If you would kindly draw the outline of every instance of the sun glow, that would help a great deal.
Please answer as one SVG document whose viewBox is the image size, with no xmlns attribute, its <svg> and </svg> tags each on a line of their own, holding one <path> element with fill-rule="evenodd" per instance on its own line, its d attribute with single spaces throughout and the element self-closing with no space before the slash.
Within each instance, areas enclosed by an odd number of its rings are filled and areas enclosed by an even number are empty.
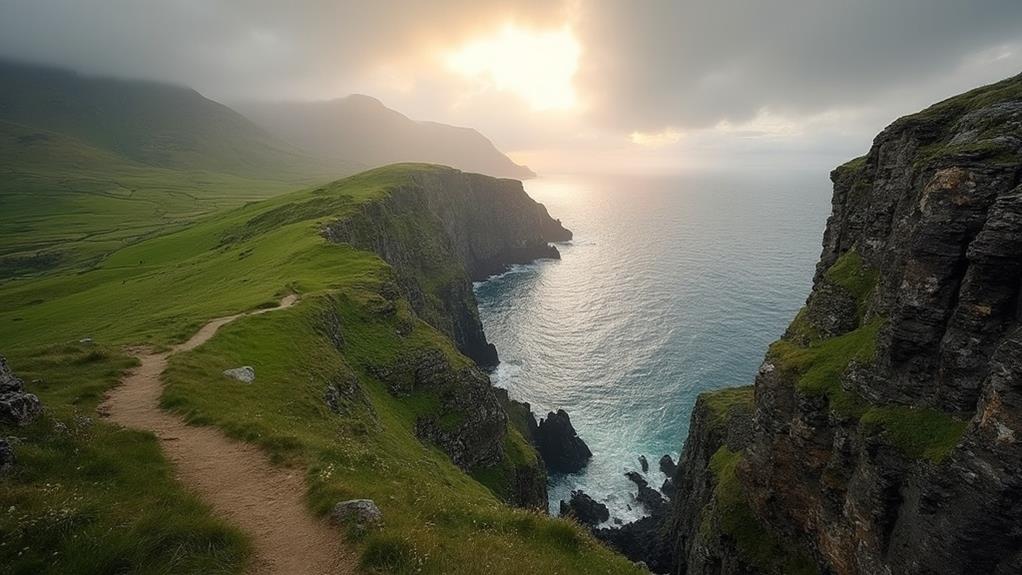
<svg viewBox="0 0 1022 575">
<path fill-rule="evenodd" d="M 446 57 L 446 63 L 451 70 L 480 82 L 486 87 L 515 94 L 529 104 L 534 111 L 574 109 L 578 104 L 572 80 L 577 70 L 581 48 L 569 27 L 547 31 L 526 30 L 509 24 L 499 34 L 468 43 Z"/>
</svg>

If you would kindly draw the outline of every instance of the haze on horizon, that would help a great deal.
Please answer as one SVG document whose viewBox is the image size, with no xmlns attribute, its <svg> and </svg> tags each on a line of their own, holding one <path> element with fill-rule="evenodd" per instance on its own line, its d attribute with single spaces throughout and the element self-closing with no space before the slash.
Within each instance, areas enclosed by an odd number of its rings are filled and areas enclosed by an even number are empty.
<svg viewBox="0 0 1022 575">
<path fill-rule="evenodd" d="M 1022 72 L 1022 3 L 1015 0 L 919 0 L 840 2 L 785 0 L 767 3 L 571 0 L 486 3 L 466 0 L 343 2 L 312 0 L 293 2 L 222 0 L 137 1 L 133 0 L 43 0 L 0 5 L 0 57 L 62 66 L 89 73 L 166 81 L 186 85 L 225 103 L 250 100 L 323 100 L 363 92 L 414 118 L 476 127 L 516 160 L 542 172 L 671 172 L 685 169 L 755 167 L 823 169 L 865 152 L 873 135 L 894 119 L 944 97 Z"/>
</svg>

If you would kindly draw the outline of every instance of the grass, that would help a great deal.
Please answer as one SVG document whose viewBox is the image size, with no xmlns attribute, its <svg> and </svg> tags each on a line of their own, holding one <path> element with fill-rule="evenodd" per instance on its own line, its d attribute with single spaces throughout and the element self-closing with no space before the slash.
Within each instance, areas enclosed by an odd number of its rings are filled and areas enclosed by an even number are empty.
<svg viewBox="0 0 1022 575">
<path fill-rule="evenodd" d="M 791 375 L 799 391 L 808 395 L 822 395 L 828 398 L 831 409 L 839 414 L 850 417 L 859 417 L 866 408 L 861 398 L 841 388 L 841 377 L 852 362 L 868 363 L 874 360 L 878 333 L 883 320 L 875 319 L 869 323 L 844 335 L 812 343 L 804 347 L 783 339 L 772 344 L 768 353 L 768 359 L 779 369 Z"/>
<path fill-rule="evenodd" d="M 852 363 L 869 364 L 875 360 L 877 341 L 884 320 L 877 316 L 862 324 L 866 304 L 877 282 L 877 272 L 869 268 L 853 248 L 841 256 L 826 272 L 825 279 L 847 290 L 857 301 L 860 326 L 851 332 L 823 340 L 807 319 L 805 310 L 800 311 L 788 329 L 789 338 L 780 340 L 771 345 L 768 357 L 778 368 L 788 373 L 801 393 L 826 397 L 831 411 L 844 418 L 858 420 L 860 431 L 865 434 L 882 434 L 885 440 L 911 458 L 928 460 L 936 464 L 944 461 L 958 442 L 967 424 L 962 418 L 931 408 L 920 409 L 894 405 L 879 406 L 871 404 L 858 394 L 841 388 L 841 379 Z M 799 345 L 796 341 L 806 341 L 809 345 Z"/>
<path fill-rule="evenodd" d="M 712 456 L 709 467 L 716 480 L 712 503 L 703 519 L 700 530 L 700 537 L 706 539 L 714 536 L 716 529 L 731 538 L 742 559 L 763 573 L 783 575 L 813 575 L 819 573 L 818 569 L 805 552 L 788 542 L 781 540 L 763 525 L 755 515 L 750 507 L 741 484 L 736 475 L 736 469 L 742 459 L 742 452 L 734 451 L 723 445 Z"/>
<path fill-rule="evenodd" d="M 908 456 L 917 459 L 924 459 L 934 463 L 941 463 L 947 458 L 958 443 L 968 424 L 966 420 L 933 408 L 913 408 L 902 406 L 871 407 L 860 419 L 861 426 L 868 432 L 881 432 L 887 440 Z"/>
<path fill-rule="evenodd" d="M 876 270 L 869 267 L 858 252 L 853 248 L 842 254 L 826 272 L 824 277 L 829 281 L 847 290 L 859 303 L 860 313 L 863 308 L 875 286 L 879 275 Z"/>
<path fill-rule="evenodd" d="M 212 425 L 241 440 L 260 445 L 274 461 L 307 470 L 309 510 L 324 515 L 338 500 L 367 497 L 376 501 L 385 514 L 382 530 L 351 535 L 365 571 L 405 573 L 516 573 L 523 572 L 602 573 L 639 572 L 630 562 L 603 547 L 577 525 L 503 504 L 517 475 L 536 466 L 535 452 L 512 425 L 505 432 L 501 460 L 469 474 L 453 465 L 446 454 L 416 438 L 416 418 L 430 415 L 449 428 L 458 427 L 468 414 L 449 400 L 458 390 L 444 387 L 396 395 L 373 374 L 426 350 L 440 350 L 455 369 L 471 365 L 445 336 L 416 316 L 407 302 L 393 297 L 394 271 L 374 254 L 327 242 L 318 232 L 323 223 L 354 213 L 361 203 L 379 200 L 398 187 L 412 185 L 415 174 L 440 168 L 402 164 L 224 211 L 181 230 L 120 248 L 84 273 L 59 272 L 0 284 L 0 348 L 24 359 L 57 342 L 89 336 L 105 351 L 143 342 L 161 348 L 183 340 L 209 319 L 261 307 L 289 292 L 300 292 L 303 301 L 288 310 L 242 318 L 222 328 L 212 340 L 194 351 L 171 357 L 162 404 L 197 425 Z M 90 412 L 102 391 L 79 389 L 74 365 L 56 362 L 49 403 Z M 360 398 L 334 414 L 323 399 L 327 386 L 353 373 L 358 377 Z M 245 386 L 222 377 L 221 370 L 243 364 L 255 367 L 256 382 Z M 141 473 L 142 455 L 120 460 L 124 473 Z M 153 448 L 145 465 L 162 473 L 167 465 Z M 59 478 L 59 469 L 42 468 L 46 472 L 32 478 L 33 485 Z M 150 536 L 142 533 L 140 553 L 160 565 L 164 558 L 144 547 Z M 244 542 L 231 538 L 235 556 L 242 557 Z M 425 292 L 443 285 L 443 280 L 424 287 Z M 196 522 L 203 508 L 195 503 Z"/>
<path fill-rule="evenodd" d="M 720 429 L 726 426 L 731 417 L 738 411 L 745 411 L 750 412 L 754 407 L 754 387 L 750 386 L 723 389 L 700 394 L 699 399 L 711 412 L 710 424 L 713 428 Z"/>
<path fill-rule="evenodd" d="M 124 430 L 96 419 L 93 411 L 105 392 L 134 361 L 111 349 L 77 344 L 63 344 L 8 358 L 13 366 L 41 398 L 48 410 L 40 420 L 25 428 L 0 427 L 0 434 L 19 438 L 15 448 L 17 463 L 13 473 L 0 479 L 0 574 L 122 573 L 155 574 L 240 574 L 248 555 L 248 545 L 240 533 L 209 514 L 209 509 L 174 480 L 173 470 L 160 451 L 157 440 L 152 434 Z"/>
</svg>

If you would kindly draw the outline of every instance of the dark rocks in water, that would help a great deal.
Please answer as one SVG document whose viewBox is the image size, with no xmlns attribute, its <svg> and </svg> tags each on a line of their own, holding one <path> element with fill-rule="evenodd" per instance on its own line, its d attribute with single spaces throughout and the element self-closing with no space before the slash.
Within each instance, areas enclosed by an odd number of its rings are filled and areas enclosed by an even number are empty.
<svg viewBox="0 0 1022 575">
<path fill-rule="evenodd" d="M 15 455 L 11 443 L 6 439 L 0 438 L 0 475 L 7 473 L 12 469 L 15 463 Z"/>
<path fill-rule="evenodd" d="M 664 454 L 659 461 L 659 469 L 671 479 L 675 476 L 677 469 L 677 465 L 669 454 Z"/>
<path fill-rule="evenodd" d="M 40 401 L 36 395 L 24 391 L 24 383 L 10 369 L 5 358 L 0 355 L 0 423 L 21 426 L 27 425 L 41 415 L 43 409 Z"/>
<path fill-rule="evenodd" d="M 382 523 L 382 513 L 373 500 L 367 499 L 357 499 L 337 503 L 331 512 L 331 520 L 340 525 L 349 525 L 360 531 L 369 529 Z"/>
<path fill-rule="evenodd" d="M 606 505 L 596 501 L 579 489 L 571 492 L 570 500 L 567 502 L 560 500 L 560 517 L 572 517 L 582 524 L 592 527 L 609 520 L 609 511 Z"/>
<path fill-rule="evenodd" d="M 537 448 L 548 469 L 555 472 L 566 473 L 576 472 L 584 468 L 592 456 L 592 452 L 581 438 L 580 439 L 570 421 L 569 415 L 563 410 L 548 413 L 547 418 L 540 421 L 535 434 Z"/>
<path fill-rule="evenodd" d="M 647 473 L 649 470 L 649 463 L 647 459 L 644 455 L 640 455 L 638 458 L 643 473 Z"/>
<path fill-rule="evenodd" d="M 663 495 L 669 498 L 673 498 L 676 494 L 676 488 L 673 479 L 670 477 L 668 477 L 661 486 L 660 491 Z"/>
<path fill-rule="evenodd" d="M 660 515 L 666 512 L 666 503 L 662 495 L 656 490 L 650 487 L 645 478 L 639 472 L 631 471 L 625 474 L 628 478 L 636 484 L 638 488 L 638 493 L 635 499 L 642 504 L 651 514 Z"/>
</svg>

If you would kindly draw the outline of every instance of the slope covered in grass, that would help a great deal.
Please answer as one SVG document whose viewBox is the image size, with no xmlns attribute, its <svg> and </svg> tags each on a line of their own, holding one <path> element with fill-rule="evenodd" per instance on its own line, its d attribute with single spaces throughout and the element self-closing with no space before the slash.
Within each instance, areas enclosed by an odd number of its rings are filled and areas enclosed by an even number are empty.
<svg viewBox="0 0 1022 575">
<path fill-rule="evenodd" d="M 215 425 L 236 438 L 259 444 L 277 461 L 307 470 L 309 510 L 323 514 L 338 500 L 360 497 L 374 498 L 384 512 L 384 527 L 367 534 L 350 534 L 366 571 L 406 573 L 628 573 L 636 570 L 630 562 L 600 546 L 578 525 L 504 504 L 515 488 L 515 474 L 536 466 L 535 452 L 509 424 L 503 431 L 499 456 L 469 470 L 459 469 L 441 447 L 421 438 L 418 427 L 426 419 L 441 432 L 456 432 L 478 415 L 457 402 L 460 381 L 422 382 L 403 374 L 410 360 L 437 353 L 454 373 L 472 367 L 447 337 L 417 317 L 395 286 L 394 271 L 374 254 L 325 240 L 320 228 L 398 190 L 416 186 L 416 177 L 441 167 L 400 164 L 229 210 L 182 230 L 122 248 L 85 273 L 51 275 L 0 285 L 0 349 L 15 350 L 13 358 L 26 358 L 49 345 L 87 336 L 106 346 L 147 343 L 158 347 L 181 341 L 209 319 L 267 305 L 286 292 L 298 292 L 303 300 L 291 309 L 236 320 L 199 349 L 172 357 L 162 404 L 198 425 Z M 254 366 L 257 382 L 247 386 L 222 377 L 222 369 L 242 364 Z M 75 402 L 55 384 L 49 401 L 64 406 Z M 332 409 L 325 398 L 331 388 L 339 390 Z M 123 471 L 128 474 L 136 463 L 126 457 Z M 15 370 L 29 365 L 28 359 L 12 362 Z M 72 375 L 74 364 L 60 367 Z"/>
</svg>

